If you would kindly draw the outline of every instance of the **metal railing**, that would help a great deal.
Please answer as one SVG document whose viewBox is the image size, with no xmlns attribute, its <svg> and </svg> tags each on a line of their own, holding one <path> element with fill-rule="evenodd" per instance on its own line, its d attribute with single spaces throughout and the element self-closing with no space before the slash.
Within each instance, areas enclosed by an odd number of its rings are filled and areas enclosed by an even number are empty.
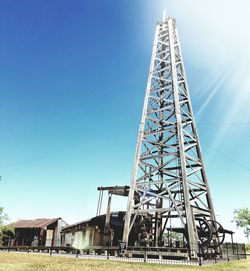
<svg viewBox="0 0 250 271">
<path fill-rule="evenodd" d="M 55 254 L 60 256 L 73 257 L 85 259 L 93 259 L 122 261 L 133 262 L 142 262 L 162 264 L 173 264 L 196 265 L 203 265 L 212 264 L 223 261 L 237 260 L 246 258 L 246 253 L 245 244 L 229 243 L 225 243 L 217 249 L 205 248 L 200 247 L 198 251 L 187 248 L 179 247 L 181 248 L 167 247 L 129 247 L 123 251 L 117 246 L 107 247 L 90 247 L 79 250 L 72 247 L 61 247 L 52 246 L 48 247 L 42 246 L 10 246 L 0 247 L 0 250 L 25 252 L 30 253 L 47 253 L 51 255 Z"/>
</svg>

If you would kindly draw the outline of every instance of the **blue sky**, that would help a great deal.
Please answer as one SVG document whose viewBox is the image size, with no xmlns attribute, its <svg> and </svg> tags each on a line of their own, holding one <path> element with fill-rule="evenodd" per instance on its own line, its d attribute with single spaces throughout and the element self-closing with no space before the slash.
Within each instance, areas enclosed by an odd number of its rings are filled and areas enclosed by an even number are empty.
<svg viewBox="0 0 250 271">
<path fill-rule="evenodd" d="M 0 160 L 0 197 L 2 205 L 12 220 L 30 218 L 62 216 L 69 224 L 95 215 L 98 195 L 95 187 L 103 185 L 129 184 L 133 161 L 138 127 L 141 115 L 156 23 L 162 16 L 162 10 L 166 8 L 167 14 L 176 18 L 183 52 L 191 96 L 213 199 L 218 220 L 229 229 L 234 228 L 231 222 L 234 208 L 250 207 L 249 187 L 250 175 L 250 112 L 249 108 L 250 100 L 250 39 L 248 33 L 250 5 L 248 0 L 216 1 L 180 0 L 176 1 L 122 0 L 105 1 L 33 0 L 13 1 L 1 2 L 0 19 L 0 94 L 1 153 Z M 124 209 L 126 204 L 125 199 L 115 198 L 113 204 L 113 210 Z M 239 230 L 236 236 L 241 241 L 243 235 Z"/>
</svg>

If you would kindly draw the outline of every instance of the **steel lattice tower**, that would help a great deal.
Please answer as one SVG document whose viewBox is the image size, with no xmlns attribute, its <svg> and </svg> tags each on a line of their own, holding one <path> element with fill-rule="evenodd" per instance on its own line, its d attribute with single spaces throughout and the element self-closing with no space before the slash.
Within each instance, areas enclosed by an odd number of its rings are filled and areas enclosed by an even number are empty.
<svg viewBox="0 0 250 271">
<path fill-rule="evenodd" d="M 198 231 L 202 229 L 202 225 L 198 226 L 200 219 L 207 221 L 215 221 L 215 216 L 202 157 L 201 149 L 193 114 L 184 66 L 175 19 L 169 17 L 157 24 L 154 41 L 150 68 L 141 122 L 140 124 L 128 202 L 124 228 L 123 241 L 128 243 L 130 233 L 136 220 L 140 217 L 145 217 L 151 220 L 152 226 L 151 238 L 154 246 L 159 246 L 163 233 L 169 226 L 171 219 L 178 220 L 180 225 L 186 233 L 186 239 L 189 245 L 196 247 L 203 234 Z"/>
</svg>

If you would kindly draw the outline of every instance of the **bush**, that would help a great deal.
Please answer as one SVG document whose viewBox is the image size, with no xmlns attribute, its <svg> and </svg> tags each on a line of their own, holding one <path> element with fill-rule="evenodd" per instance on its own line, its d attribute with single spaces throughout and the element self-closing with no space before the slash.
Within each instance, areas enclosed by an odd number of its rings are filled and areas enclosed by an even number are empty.
<svg viewBox="0 0 250 271">
<path fill-rule="evenodd" d="M 246 244 L 246 249 L 249 253 L 250 251 L 250 244 Z"/>
<path fill-rule="evenodd" d="M 14 228 L 12 226 L 6 225 L 4 226 L 0 226 L 0 245 L 7 246 L 9 242 L 9 240 L 14 238 L 15 237 Z"/>
</svg>

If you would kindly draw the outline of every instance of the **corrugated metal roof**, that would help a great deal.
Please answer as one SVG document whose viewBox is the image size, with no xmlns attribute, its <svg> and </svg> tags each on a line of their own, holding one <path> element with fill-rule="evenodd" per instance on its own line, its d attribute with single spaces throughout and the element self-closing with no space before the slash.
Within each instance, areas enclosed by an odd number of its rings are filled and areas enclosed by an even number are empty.
<svg viewBox="0 0 250 271">
<path fill-rule="evenodd" d="M 72 224 L 65 227 L 63 227 L 63 230 L 73 227 L 86 223 L 91 221 L 91 219 L 86 219 L 88 220 L 85 220 Z"/>
<path fill-rule="evenodd" d="M 106 214 L 103 214 L 95 217 L 93 217 L 89 219 L 85 220 L 69 225 L 65 227 L 63 227 L 63 230 L 67 230 L 79 225 L 84 224 L 90 222 L 94 219 L 98 219 L 102 218 L 106 216 Z M 117 212 L 112 212 L 110 213 L 110 217 L 112 217 L 122 213 L 123 214 L 125 214 L 125 211 L 115 211 Z"/>
<path fill-rule="evenodd" d="M 55 218 L 51 219 L 41 218 L 42 219 L 26 220 L 18 220 L 18 221 L 11 224 L 14 228 L 42 228 L 47 226 L 51 224 L 61 218 Z"/>
</svg>

